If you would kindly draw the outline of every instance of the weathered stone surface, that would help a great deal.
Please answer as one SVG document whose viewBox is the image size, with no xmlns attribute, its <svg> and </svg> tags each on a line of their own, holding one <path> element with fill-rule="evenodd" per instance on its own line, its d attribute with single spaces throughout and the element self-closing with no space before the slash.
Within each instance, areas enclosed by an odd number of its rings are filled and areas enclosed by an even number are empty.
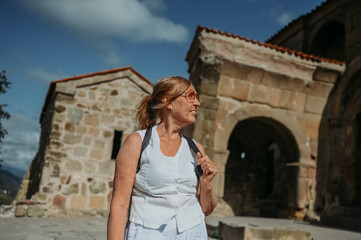
<svg viewBox="0 0 361 240">
<path fill-rule="evenodd" d="M 105 197 L 103 196 L 92 195 L 91 194 L 89 203 L 88 207 L 91 209 L 104 209 L 105 207 Z"/>
<path fill-rule="evenodd" d="M 280 95 L 280 99 L 279 106 L 282 108 L 299 111 L 303 112 L 305 107 L 306 95 L 302 93 L 292 92 L 293 91 L 284 90 L 286 91 L 282 91 Z"/>
<path fill-rule="evenodd" d="M 74 128 L 75 130 L 74 125 L 73 123 L 69 123 L 69 122 L 65 124 L 65 130 L 72 132 L 74 132 Z"/>
<path fill-rule="evenodd" d="M 80 162 L 72 160 L 68 160 L 65 165 L 66 169 L 71 172 L 81 172 L 82 170 L 82 166 Z"/>
<path fill-rule="evenodd" d="M 265 72 L 262 80 L 262 84 L 263 84 L 270 87 L 282 89 L 286 89 L 286 85 L 287 86 L 290 79 L 287 76 L 283 75 L 276 74 L 268 72 Z"/>
<path fill-rule="evenodd" d="M 269 98 L 270 88 L 262 85 L 254 85 L 251 90 L 251 95 L 249 100 L 252 102 L 263 103 L 267 103 L 269 102 Z"/>
<path fill-rule="evenodd" d="M 52 205 L 56 206 L 60 208 L 65 208 L 66 204 L 66 197 L 62 195 L 58 194 L 54 197 L 54 198 L 52 202 Z"/>
<path fill-rule="evenodd" d="M 81 135 L 77 135 L 67 134 L 63 137 L 63 142 L 67 144 L 76 144 L 81 142 L 82 135 L 81 137 Z"/>
<path fill-rule="evenodd" d="M 15 217 L 23 217 L 27 214 L 28 206 L 26 205 L 17 205 L 15 209 Z"/>
<path fill-rule="evenodd" d="M 45 211 L 44 208 L 37 205 L 32 205 L 28 207 L 27 216 L 30 217 L 41 217 L 45 215 Z"/>
<path fill-rule="evenodd" d="M 307 99 L 305 109 L 306 112 L 311 113 L 321 114 L 323 110 L 326 103 L 326 99 L 319 97 L 317 97 L 309 95 L 308 94 Z"/>
<path fill-rule="evenodd" d="M 91 150 L 89 157 L 93 159 L 103 159 L 103 149 L 95 149 Z"/>
<path fill-rule="evenodd" d="M 111 138 L 113 136 L 113 132 L 107 130 L 103 132 L 103 137 L 106 138 Z"/>
<path fill-rule="evenodd" d="M 306 134 L 306 135 L 312 139 L 318 139 L 318 133 L 319 125 L 319 121 L 307 119 L 305 118 L 297 118 L 297 120 L 300 125 Z"/>
<path fill-rule="evenodd" d="M 97 181 L 92 181 L 89 186 L 89 189 L 91 193 L 96 194 L 101 193 L 105 193 L 107 189 L 106 186 L 107 185 L 103 182 Z"/>
<path fill-rule="evenodd" d="M 56 105 L 55 108 L 56 111 L 60 113 L 65 111 L 66 109 L 67 108 L 62 105 Z"/>
<path fill-rule="evenodd" d="M 87 125 L 95 127 L 99 126 L 99 115 L 95 114 L 88 114 L 84 116 L 84 124 Z"/>
<path fill-rule="evenodd" d="M 236 99 L 243 101 L 243 100 L 247 100 L 249 99 L 250 91 L 251 86 L 249 82 L 240 80 L 236 80 L 235 83 L 235 87 L 232 95 L 231 96 Z"/>
<path fill-rule="evenodd" d="M 256 84 L 258 84 L 262 82 L 262 79 L 264 75 L 265 71 L 263 69 L 257 68 L 251 68 L 251 71 L 248 73 L 247 78 L 250 81 Z"/>
<path fill-rule="evenodd" d="M 100 131 L 100 129 L 98 128 L 89 128 L 88 131 L 88 135 L 89 135 L 93 137 L 97 137 L 99 135 Z"/>
<path fill-rule="evenodd" d="M 75 195 L 71 196 L 70 204 L 70 208 L 75 209 L 82 210 L 86 209 L 86 206 L 88 201 L 88 197 L 84 196 L 80 196 Z"/>
<path fill-rule="evenodd" d="M 99 168 L 98 172 L 103 175 L 108 176 L 113 176 L 114 174 L 115 165 L 115 161 L 113 160 L 109 160 L 104 162 L 99 163 Z"/>
<path fill-rule="evenodd" d="M 76 125 L 79 124 L 82 119 L 83 115 L 83 110 L 79 108 L 75 107 L 70 107 L 68 110 L 68 118 L 72 123 Z"/>
<path fill-rule="evenodd" d="M 82 157 L 86 157 L 88 153 L 88 148 L 87 148 L 83 146 L 78 146 L 80 147 L 75 147 L 73 151 L 74 155 L 75 156 Z"/>
<path fill-rule="evenodd" d="M 62 194 L 66 195 L 77 194 L 79 192 L 78 183 L 75 183 L 67 187 L 62 190 Z"/>
</svg>

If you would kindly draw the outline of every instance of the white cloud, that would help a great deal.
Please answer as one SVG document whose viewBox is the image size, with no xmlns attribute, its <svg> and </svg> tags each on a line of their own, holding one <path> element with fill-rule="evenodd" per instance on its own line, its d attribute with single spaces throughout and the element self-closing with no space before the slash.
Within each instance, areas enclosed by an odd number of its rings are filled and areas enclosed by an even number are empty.
<svg viewBox="0 0 361 240">
<path fill-rule="evenodd" d="M 40 126 L 38 123 L 38 119 L 31 118 L 22 114 L 17 113 L 12 115 L 10 119 L 3 122 L 4 128 L 7 129 L 8 133 L 5 137 L 1 146 L 0 152 L 0 158 L 3 159 L 2 165 L 21 169 L 27 171 L 28 168 L 36 153 L 38 149 L 39 140 L 40 132 Z"/>
<path fill-rule="evenodd" d="M 276 20 L 277 22 L 278 23 L 282 25 L 286 25 L 287 24 L 292 20 L 294 19 L 294 17 L 292 13 L 288 12 L 284 12 L 282 13 L 278 16 Z"/>
<path fill-rule="evenodd" d="M 188 36 L 188 31 L 183 25 L 177 24 L 163 17 L 155 15 L 154 12 L 161 11 L 165 8 L 163 1 L 159 0 L 101 0 L 59 0 L 55 1 L 33 0 L 19 0 L 30 9 L 40 14 L 48 19 L 60 24 L 84 36 L 103 38 L 113 38 L 135 42 L 161 41 L 172 42 L 183 42 L 187 40 Z"/>
<path fill-rule="evenodd" d="M 295 18 L 294 14 L 291 12 L 286 10 L 282 7 L 275 7 L 277 8 L 273 8 L 270 12 L 270 16 L 275 19 L 276 22 L 281 25 L 286 25 Z"/>
<path fill-rule="evenodd" d="M 52 81 L 53 81 L 65 78 L 68 76 L 62 72 L 52 73 L 39 68 L 33 68 L 28 70 L 28 76 L 34 79 L 42 82 L 48 84 Z"/>
</svg>

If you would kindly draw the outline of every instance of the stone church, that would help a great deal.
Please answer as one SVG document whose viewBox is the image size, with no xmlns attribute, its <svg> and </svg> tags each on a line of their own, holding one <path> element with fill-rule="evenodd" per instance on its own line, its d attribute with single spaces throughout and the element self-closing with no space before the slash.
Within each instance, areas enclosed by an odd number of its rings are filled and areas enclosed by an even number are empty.
<svg viewBox="0 0 361 240">
<path fill-rule="evenodd" d="M 216 164 L 219 170 L 214 182 L 214 190 L 220 202 L 213 214 L 283 217 L 316 220 L 340 226 L 346 222 L 349 227 L 358 230 L 361 216 L 361 80 L 361 2 L 354 0 L 328 0 L 312 11 L 294 20 L 264 43 L 211 28 L 198 27 L 186 58 L 189 68 L 190 79 L 200 93 L 201 105 L 196 123 L 185 130 L 187 135 L 192 136 L 205 146 L 207 153 Z M 106 214 L 111 192 L 115 153 L 124 137 L 135 130 L 134 111 L 143 96 L 152 91 L 152 84 L 131 67 L 127 67 L 51 82 L 40 121 L 42 128 L 39 150 L 19 190 L 17 212 L 25 215 L 32 208 L 44 209 L 44 214 L 50 215 L 77 214 Z"/>
</svg>

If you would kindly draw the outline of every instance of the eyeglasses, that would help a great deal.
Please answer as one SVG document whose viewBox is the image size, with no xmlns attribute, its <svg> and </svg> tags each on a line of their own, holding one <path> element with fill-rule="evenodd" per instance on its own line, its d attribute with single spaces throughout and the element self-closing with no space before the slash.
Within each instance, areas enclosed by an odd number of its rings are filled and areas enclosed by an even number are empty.
<svg viewBox="0 0 361 240">
<path fill-rule="evenodd" d="M 188 92 L 184 95 L 180 95 L 184 97 L 185 97 L 186 101 L 190 103 L 194 103 L 196 98 L 199 102 L 200 101 L 200 97 L 198 93 L 194 91 L 190 91 Z"/>
</svg>

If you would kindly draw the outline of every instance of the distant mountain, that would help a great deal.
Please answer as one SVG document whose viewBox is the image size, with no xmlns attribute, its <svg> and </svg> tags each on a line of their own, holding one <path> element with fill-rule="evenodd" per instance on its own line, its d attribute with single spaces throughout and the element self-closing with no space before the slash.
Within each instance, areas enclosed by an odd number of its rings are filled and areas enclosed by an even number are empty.
<svg viewBox="0 0 361 240">
<path fill-rule="evenodd" d="M 0 205 L 3 204 L 9 204 L 11 201 L 15 196 L 18 190 L 22 180 L 23 179 L 19 177 L 8 171 L 1 168 L 0 169 Z"/>
<path fill-rule="evenodd" d="M 0 169 L 7 171 L 18 177 L 22 179 L 24 176 L 26 172 L 26 171 L 23 170 L 18 168 L 6 166 L 3 165 Z"/>
</svg>

